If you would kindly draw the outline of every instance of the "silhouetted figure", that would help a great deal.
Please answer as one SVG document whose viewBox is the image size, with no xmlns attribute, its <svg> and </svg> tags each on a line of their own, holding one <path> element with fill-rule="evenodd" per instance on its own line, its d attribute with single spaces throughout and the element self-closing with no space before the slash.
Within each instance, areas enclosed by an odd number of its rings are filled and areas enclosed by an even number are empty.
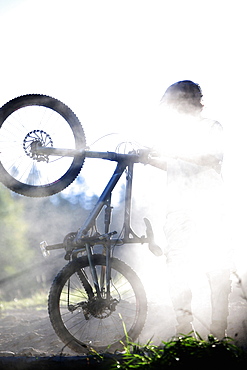
<svg viewBox="0 0 247 370">
<path fill-rule="evenodd" d="M 223 158 L 223 129 L 219 122 L 202 117 L 202 92 L 200 86 L 191 81 L 186 80 L 177 82 L 168 88 L 161 100 L 164 111 L 164 123 L 162 129 L 162 141 L 160 146 L 163 158 L 159 163 L 154 157 L 149 163 L 167 170 L 167 209 L 166 220 L 164 229 L 167 241 L 167 260 L 169 272 L 171 297 L 177 320 L 176 334 L 187 334 L 192 331 L 193 314 L 192 309 L 192 294 L 189 283 L 199 278 L 202 273 L 206 274 L 210 286 L 212 313 L 210 332 L 220 338 L 224 337 L 227 326 L 228 308 L 228 298 L 230 291 L 230 284 L 229 255 L 225 237 L 224 222 L 223 192 L 221 170 Z"/>
</svg>

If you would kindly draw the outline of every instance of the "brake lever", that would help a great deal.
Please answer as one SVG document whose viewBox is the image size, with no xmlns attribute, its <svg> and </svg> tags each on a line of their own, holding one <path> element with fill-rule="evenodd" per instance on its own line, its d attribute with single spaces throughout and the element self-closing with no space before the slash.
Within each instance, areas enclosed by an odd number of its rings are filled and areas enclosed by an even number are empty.
<svg viewBox="0 0 247 370">
<path fill-rule="evenodd" d="M 154 255 L 158 257 L 159 256 L 163 255 L 163 252 L 161 248 L 155 243 L 154 239 L 154 235 L 152 227 L 150 221 L 146 218 L 144 218 L 144 220 L 146 227 L 146 231 L 147 237 L 149 241 L 148 245 L 149 249 Z"/>
</svg>

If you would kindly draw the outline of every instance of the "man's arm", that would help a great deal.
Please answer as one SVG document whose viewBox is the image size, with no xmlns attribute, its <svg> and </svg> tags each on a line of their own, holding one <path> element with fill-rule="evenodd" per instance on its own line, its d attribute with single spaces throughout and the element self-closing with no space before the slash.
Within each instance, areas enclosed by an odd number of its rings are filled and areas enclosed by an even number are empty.
<svg viewBox="0 0 247 370">
<path fill-rule="evenodd" d="M 190 156 L 173 156 L 169 158 L 171 159 L 180 160 L 193 164 L 207 168 L 211 168 L 215 170 L 216 172 L 220 173 L 221 171 L 221 166 L 223 158 L 223 156 L 219 155 L 208 154 L 206 155 L 197 155 L 189 157 Z M 161 156 L 150 153 L 146 154 L 148 153 L 143 151 L 142 155 L 140 157 L 140 161 L 141 163 L 148 164 L 165 171 L 167 170 L 167 165 L 168 157 Z"/>
<path fill-rule="evenodd" d="M 201 155 L 190 157 L 185 157 L 181 156 L 173 157 L 172 158 L 176 160 L 180 160 L 193 164 L 203 167 L 205 167 L 205 169 L 211 168 L 215 170 L 216 172 L 220 173 L 221 171 L 222 158 L 223 157 L 215 155 L 210 154 L 206 155 Z M 163 157 L 149 156 L 146 163 L 153 166 L 165 171 L 167 170 L 167 162 L 168 158 L 167 157 Z"/>
</svg>

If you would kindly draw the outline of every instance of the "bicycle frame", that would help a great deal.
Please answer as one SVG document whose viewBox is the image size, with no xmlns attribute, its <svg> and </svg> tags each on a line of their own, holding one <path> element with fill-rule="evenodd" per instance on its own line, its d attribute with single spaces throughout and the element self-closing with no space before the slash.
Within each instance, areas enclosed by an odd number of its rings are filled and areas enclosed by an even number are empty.
<svg viewBox="0 0 247 370">
<path fill-rule="evenodd" d="M 146 219 L 144 219 L 146 226 L 147 237 L 143 236 L 139 237 L 132 229 L 131 224 L 131 205 L 134 164 L 139 162 L 139 155 L 135 152 L 127 154 L 121 154 L 113 152 L 95 152 L 85 150 L 84 153 L 86 158 L 99 158 L 117 162 L 116 167 L 109 181 L 91 212 L 81 227 L 74 236 L 72 243 L 67 243 L 66 236 L 63 243 L 52 245 L 41 245 L 41 249 L 46 253 L 51 250 L 65 248 L 66 252 L 65 259 L 76 258 L 79 252 L 86 251 L 97 295 L 101 297 L 101 291 L 96 272 L 95 267 L 92 262 L 93 251 L 91 247 L 98 244 L 105 246 L 106 264 L 106 269 L 105 273 L 106 281 L 107 295 L 110 295 L 110 270 L 111 272 L 110 259 L 112 256 L 112 246 L 130 243 L 149 243 L 149 247 L 155 247 L 152 229 L 150 222 Z M 125 171 L 127 171 L 125 193 L 125 202 L 123 228 L 123 237 L 113 238 L 117 231 L 110 232 L 111 214 L 112 209 L 111 204 L 111 198 L 113 190 Z M 77 154 L 81 154 L 81 151 L 53 148 L 39 147 L 35 149 L 35 154 L 50 155 L 60 155 L 73 156 Z M 92 235 L 88 236 L 89 231 L 95 226 L 99 215 L 105 206 L 105 227 L 104 234 L 100 235 Z"/>
<path fill-rule="evenodd" d="M 145 243 L 152 246 L 153 236 L 149 221 L 145 219 L 144 232 L 140 231 L 138 236 L 132 229 L 131 220 L 135 226 L 132 207 L 132 186 L 134 170 L 137 163 L 147 163 L 146 159 L 152 158 L 156 154 L 147 148 L 123 154 L 112 152 L 100 152 L 92 151 L 87 147 L 84 129 L 74 112 L 66 105 L 57 99 L 42 94 L 28 94 L 13 99 L 0 108 L 1 141 L 0 180 L 8 189 L 20 195 L 39 198 L 57 194 L 68 187 L 78 177 L 85 160 L 90 163 L 95 157 L 102 168 L 102 160 L 109 160 L 103 163 L 106 170 L 110 169 L 111 173 L 105 172 L 106 178 L 102 194 L 94 198 L 89 211 L 81 206 L 81 220 L 77 220 L 78 225 L 56 244 L 52 245 L 42 242 L 41 249 L 46 255 L 53 250 L 57 250 L 65 256 L 65 265 L 55 276 L 48 295 L 48 313 L 55 332 L 64 343 L 64 348 L 68 346 L 72 350 L 81 354 L 110 352 L 122 350 L 129 340 L 136 341 L 145 325 L 148 304 L 145 289 L 139 276 L 123 257 L 128 254 L 133 257 L 132 249 Z M 114 210 L 116 193 L 126 180 L 126 185 L 120 195 L 119 201 Z M 89 171 L 96 175 L 94 180 L 98 181 L 99 173 L 98 168 Z M 79 194 L 84 192 L 84 186 L 77 183 Z M 86 165 L 82 173 L 87 181 Z M 119 148 L 131 143 L 119 143 Z M 148 249 L 146 244 L 143 248 Z"/>
</svg>

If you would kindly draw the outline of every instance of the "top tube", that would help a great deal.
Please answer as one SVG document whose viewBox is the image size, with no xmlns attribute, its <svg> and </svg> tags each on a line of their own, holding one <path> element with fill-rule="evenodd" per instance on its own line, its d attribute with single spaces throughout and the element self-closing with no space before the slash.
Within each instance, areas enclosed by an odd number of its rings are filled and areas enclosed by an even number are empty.
<svg viewBox="0 0 247 370">
<path fill-rule="evenodd" d="M 133 162 L 137 163 L 138 162 L 140 157 L 136 152 L 125 154 L 118 153 L 114 152 L 103 152 L 84 150 L 57 148 L 41 146 L 37 145 L 36 147 L 32 149 L 33 154 L 42 155 L 46 155 L 63 156 L 72 157 L 83 154 L 86 158 L 96 158 L 109 160 L 118 162 L 122 161 Z"/>
<path fill-rule="evenodd" d="M 156 153 L 149 149 L 141 149 L 137 151 L 130 152 L 127 154 L 118 153 L 114 152 L 105 152 L 93 151 L 82 149 L 71 149 L 48 147 L 42 146 L 39 142 L 35 142 L 31 149 L 32 155 L 37 156 L 42 155 L 51 156 L 70 157 L 83 156 L 86 158 L 95 158 L 108 160 L 118 162 L 123 162 L 127 165 L 130 163 L 137 163 L 148 164 L 155 167 L 166 171 L 167 165 L 165 159 L 161 157 Z"/>
<path fill-rule="evenodd" d="M 118 162 L 123 161 L 134 162 L 138 163 L 140 158 L 139 156 L 136 152 L 132 153 L 125 154 L 113 152 L 106 152 L 88 151 L 84 151 L 86 159 L 87 158 L 99 158 L 114 161 Z"/>
</svg>

